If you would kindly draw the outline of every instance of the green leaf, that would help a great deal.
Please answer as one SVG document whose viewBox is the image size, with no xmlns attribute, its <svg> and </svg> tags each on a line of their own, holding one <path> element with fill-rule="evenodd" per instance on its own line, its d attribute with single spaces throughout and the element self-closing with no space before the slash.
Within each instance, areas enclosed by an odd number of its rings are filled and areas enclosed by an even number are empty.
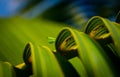
<svg viewBox="0 0 120 77">
<path fill-rule="evenodd" d="M 77 50 L 76 52 L 77 46 L 72 36 L 70 35 L 72 34 L 65 29 L 62 29 L 62 30 L 59 34 L 56 40 L 55 45 L 56 49 L 59 53 L 63 55 L 67 58 L 70 59 L 68 58 L 73 58 L 73 57 L 77 56 Z"/>
<path fill-rule="evenodd" d="M 52 52 L 51 53 L 50 49 L 45 46 L 40 46 L 30 43 L 29 44 L 31 45 L 29 45 L 31 49 L 32 58 L 33 72 L 33 76 L 36 77 L 49 77 L 47 76 L 54 77 L 59 77 L 57 76 L 61 77 L 64 77 L 64 75 L 58 63 L 56 58 Z"/>
<path fill-rule="evenodd" d="M 26 44 L 24 50 L 23 55 L 23 59 L 25 63 L 26 65 L 27 63 L 27 65 L 31 63 L 32 61 L 31 56 L 32 58 L 31 53 L 31 49 L 30 42 Z"/>
<path fill-rule="evenodd" d="M 31 42 L 39 44 L 48 46 L 50 49 L 54 50 L 55 48 L 54 49 L 54 44 L 52 44 L 52 45 L 47 42 L 48 41 L 47 37 L 56 37 L 59 32 L 60 29 L 65 26 L 69 26 L 67 24 L 57 23 L 59 22 L 54 22 L 40 18 L 30 19 L 26 19 L 18 17 L 13 17 L 15 18 L 10 18 L 0 19 L 0 23 L 3 25 L 0 25 L 0 60 L 3 61 L 7 61 L 14 65 L 17 65 L 23 62 L 23 59 L 21 55 L 23 54 L 23 49 L 25 44 L 29 41 L 31 41 Z"/>
<path fill-rule="evenodd" d="M 77 46 L 76 50 L 78 53 L 79 57 L 84 65 L 87 72 L 88 76 L 93 77 L 113 77 L 115 76 L 115 72 L 111 62 L 110 60 L 104 51 L 97 42 L 96 42 L 84 33 L 83 32 L 79 32 L 75 30 L 73 30 L 69 28 L 65 28 L 61 31 L 60 35 L 61 33 L 64 38 L 64 34 L 69 34 L 68 37 L 71 36 L 73 41 L 75 42 Z M 60 41 L 63 43 L 60 43 L 57 41 L 56 42 L 56 49 L 57 49 L 59 53 L 63 52 L 66 53 L 66 52 L 69 53 L 73 51 L 67 51 L 65 52 L 64 49 L 60 51 L 59 52 L 59 47 L 57 47 L 57 46 L 61 46 L 59 44 L 65 43 L 64 42 L 66 41 L 62 40 L 64 41 Z M 58 34 L 58 38 L 57 40 L 61 40 L 59 38 L 59 37 L 63 38 L 59 35 Z M 64 55 L 64 54 L 61 55 L 67 56 L 65 55 L 69 56 L 69 54 Z M 72 58 L 71 56 L 70 58 Z"/>
<path fill-rule="evenodd" d="M 115 75 L 115 71 L 113 66 L 110 60 L 106 54 L 105 54 L 103 49 L 100 47 L 98 43 L 97 43 L 93 40 L 89 38 L 86 34 L 82 33 L 80 33 L 76 31 L 75 34 L 73 34 L 75 38 L 76 42 L 78 45 L 78 50 L 79 56 L 83 62 L 84 65 L 88 73 L 88 76 L 92 76 L 93 77 L 93 76 L 98 77 L 114 77 Z"/>
<path fill-rule="evenodd" d="M 106 40 L 102 42 L 107 42 L 108 40 L 108 43 L 106 44 L 113 43 L 114 46 L 115 46 L 113 50 L 116 50 L 112 52 L 114 53 L 120 57 L 120 39 L 119 41 L 120 35 L 120 24 L 118 24 L 114 22 L 114 23 L 109 20 L 106 19 L 98 16 L 94 16 L 96 17 L 91 18 L 86 25 L 85 29 L 85 33 L 89 34 L 91 37 L 90 33 L 95 30 L 94 29 L 94 28 L 99 27 L 101 27 L 98 25 L 102 25 L 102 28 L 99 28 L 94 32 L 98 33 L 96 32 L 101 33 L 97 31 L 102 30 L 100 29 L 105 28 L 103 30 L 104 32 L 103 33 L 99 35 L 99 37 L 106 33 L 107 33 L 111 34 L 109 36 L 111 37 L 106 37 L 107 40 Z M 94 34 L 93 38 L 96 39 L 95 37 L 97 36 L 95 35 Z M 102 40 L 102 39 L 103 38 L 99 39 Z M 112 48 L 113 48 L 113 47 L 109 47 Z M 110 40 L 112 41 L 109 41 Z"/>
<path fill-rule="evenodd" d="M 68 60 L 64 57 L 58 53 L 56 52 L 54 52 L 55 57 L 56 55 L 57 61 L 58 61 L 63 72 L 65 76 L 66 77 L 79 77 L 81 75 L 79 74 L 78 73 L 78 72 Z"/>
<path fill-rule="evenodd" d="M 14 70 L 11 64 L 7 62 L 4 62 L 0 61 L 0 77 L 16 77 L 15 71 Z"/>
<path fill-rule="evenodd" d="M 70 59 L 69 60 L 69 61 L 73 66 L 76 70 L 78 72 L 79 76 L 84 77 L 88 77 L 87 74 L 86 70 L 82 62 L 79 57 L 75 57 Z"/>
</svg>

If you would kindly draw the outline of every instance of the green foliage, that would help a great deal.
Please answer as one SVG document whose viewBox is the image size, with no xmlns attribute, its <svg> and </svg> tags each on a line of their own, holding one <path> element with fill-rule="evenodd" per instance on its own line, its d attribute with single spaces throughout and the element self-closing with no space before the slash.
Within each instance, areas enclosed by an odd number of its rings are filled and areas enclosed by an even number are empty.
<svg viewBox="0 0 120 77">
<path fill-rule="evenodd" d="M 83 30 L 85 30 L 83 32 L 67 27 L 59 26 L 59 27 L 55 25 L 61 23 L 54 23 L 48 22 L 48 24 L 44 23 L 48 20 L 45 20 L 40 22 L 37 20 L 32 20 L 24 21 L 20 19 L 18 21 L 14 19 L 7 20 L 5 21 L 10 23 L 8 24 L 8 23 L 0 22 L 6 27 L 2 27 L 0 35 L 1 46 L 0 49 L 0 77 L 81 77 L 119 77 L 120 61 L 120 30 L 120 25 L 117 18 L 117 22 L 113 22 L 107 19 L 97 16 L 95 16 L 88 21 Z M 15 25 L 15 26 L 7 26 L 5 25 L 9 25 L 10 24 Z M 4 61 L 8 61 L 11 63 L 2 62 Z M 23 23 L 21 27 L 21 21 L 25 22 Z M 62 28 L 63 29 L 59 32 L 57 31 L 61 29 Z M 42 25 L 49 25 L 47 27 Z M 39 27 L 39 22 L 42 26 L 40 25 Z M 20 26 L 16 26 L 18 24 Z M 36 24 L 33 26 L 31 25 Z M 21 49 L 24 48 L 24 50 Z M 9 33 L 10 35 L 7 34 Z"/>
</svg>

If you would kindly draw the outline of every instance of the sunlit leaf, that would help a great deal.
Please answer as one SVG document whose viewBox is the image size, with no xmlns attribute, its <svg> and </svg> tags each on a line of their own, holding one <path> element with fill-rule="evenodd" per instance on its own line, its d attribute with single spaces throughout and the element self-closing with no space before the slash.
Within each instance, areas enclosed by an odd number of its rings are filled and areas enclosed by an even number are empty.
<svg viewBox="0 0 120 77">
<path fill-rule="evenodd" d="M 34 44 L 30 43 L 30 45 L 29 45 L 31 49 L 32 58 L 33 72 L 34 77 L 49 77 L 47 76 L 54 77 L 59 77 L 57 76 L 61 77 L 64 77 L 64 75 L 57 61 L 57 60 L 54 55 L 50 50 L 50 49 L 45 46 L 42 47 Z"/>
<path fill-rule="evenodd" d="M 119 35 L 120 31 L 120 24 L 118 24 L 114 22 L 114 23 L 104 18 L 98 16 L 94 16 L 96 17 L 91 18 L 86 25 L 85 32 L 86 33 L 90 35 L 90 37 L 92 32 L 93 35 L 92 36 L 95 40 L 96 38 L 96 36 L 99 37 L 100 37 L 104 34 L 107 33 L 111 34 L 109 36 L 111 37 L 105 37 L 109 39 L 106 40 L 102 42 L 107 42 L 108 40 L 108 45 L 110 43 L 114 43 L 112 44 L 116 47 L 115 48 L 113 48 L 117 50 L 112 52 L 115 52 L 113 53 L 119 56 L 120 58 L 120 42 L 119 37 L 120 39 L 120 33 Z M 93 34 L 94 28 L 96 28 L 97 27 L 99 28 L 94 32 L 97 33 L 98 33 L 97 35 Z M 104 29 L 102 32 L 103 32 L 101 35 L 101 32 L 97 32 L 103 29 Z M 99 26 L 102 25 L 102 27 Z M 99 36 L 97 36 L 98 34 L 99 34 Z M 112 41 L 109 41 L 110 40 Z"/>
<path fill-rule="evenodd" d="M 115 67 L 111 66 L 112 64 L 110 60 L 104 51 L 97 42 L 96 42 L 88 36 L 85 33 L 76 31 L 69 28 L 66 28 L 62 30 L 60 34 L 67 34 L 65 33 L 69 34 L 68 37 L 71 36 L 76 44 L 77 46 L 76 51 L 78 52 L 79 56 L 79 57 L 82 61 L 84 65 L 87 72 L 88 76 L 92 76 L 93 77 L 93 76 L 98 77 L 106 76 L 113 77 L 115 76 L 115 72 L 113 72 L 114 68 Z M 61 52 L 68 53 L 73 52 L 71 51 L 67 51 L 65 52 L 63 48 L 63 50 L 58 49 L 60 48 L 58 47 L 55 48 L 57 49 L 60 54 Z M 56 42 L 57 47 L 59 44 L 59 46 L 66 41 L 63 40 L 62 43 L 57 43 L 57 40 Z M 62 53 L 62 55 L 67 56 L 65 55 L 70 56 L 69 54 L 64 55 L 63 53 Z M 58 41 L 60 40 L 58 37 Z M 57 36 L 59 37 L 62 35 Z"/>
</svg>

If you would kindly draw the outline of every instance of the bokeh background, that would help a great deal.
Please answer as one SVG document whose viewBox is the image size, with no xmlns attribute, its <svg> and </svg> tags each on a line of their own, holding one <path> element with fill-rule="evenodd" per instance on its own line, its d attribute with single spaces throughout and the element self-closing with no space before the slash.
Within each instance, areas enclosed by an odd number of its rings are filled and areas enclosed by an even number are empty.
<svg viewBox="0 0 120 77">
<path fill-rule="evenodd" d="M 120 9 L 120 0 L 75 0 L 0 0 L 0 60 L 3 61 L 7 61 L 13 64 L 14 65 L 16 65 L 23 62 L 22 56 L 24 49 L 25 44 L 30 41 L 39 45 L 46 45 L 50 47 L 52 51 L 53 49 L 54 51 L 54 43 L 52 44 L 49 43 L 49 41 L 48 37 L 51 37 L 56 38 L 62 27 L 71 27 L 76 29 L 82 31 L 82 30 L 84 26 L 91 17 L 96 16 L 100 16 L 108 19 L 112 21 L 115 21 L 115 18 L 117 14 Z"/>
</svg>

